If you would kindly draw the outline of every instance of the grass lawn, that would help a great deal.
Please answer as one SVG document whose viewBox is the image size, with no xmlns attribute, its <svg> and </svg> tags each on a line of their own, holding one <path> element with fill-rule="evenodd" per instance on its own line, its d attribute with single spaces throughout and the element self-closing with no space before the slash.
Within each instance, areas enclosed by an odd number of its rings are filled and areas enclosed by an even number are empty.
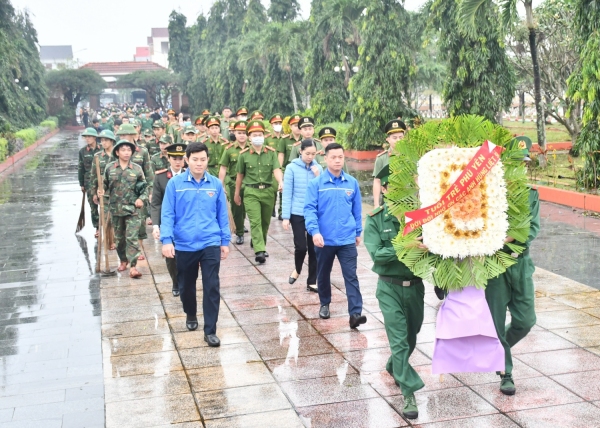
<svg viewBox="0 0 600 428">
<path fill-rule="evenodd" d="M 529 137 L 535 143 L 537 143 L 537 131 L 535 122 L 524 122 L 526 123 L 504 121 L 503 126 L 508 129 L 510 132 L 519 136 L 522 135 Z M 556 123 L 551 125 L 546 125 L 546 139 L 548 143 L 565 142 L 570 142 L 571 138 L 565 128 L 560 124 Z"/>
<path fill-rule="evenodd" d="M 530 183 L 569 190 L 583 192 L 583 189 L 578 189 L 576 185 L 575 175 L 575 171 L 583 168 L 584 160 L 580 157 L 574 158 L 565 153 L 557 153 L 549 152 L 547 156 L 548 164 L 547 168 L 543 169 L 533 165 L 537 164 L 534 153 L 532 156 L 533 161 L 529 168 L 528 173 Z"/>
</svg>

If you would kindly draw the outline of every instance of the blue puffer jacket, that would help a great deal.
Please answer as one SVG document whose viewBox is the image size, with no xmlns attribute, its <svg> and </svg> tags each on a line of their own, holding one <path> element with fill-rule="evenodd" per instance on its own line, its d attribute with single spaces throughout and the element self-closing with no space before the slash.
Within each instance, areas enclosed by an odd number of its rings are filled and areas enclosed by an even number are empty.
<svg viewBox="0 0 600 428">
<path fill-rule="evenodd" d="M 324 170 L 314 159 L 309 167 L 299 158 L 292 161 L 286 168 L 284 176 L 284 180 L 282 206 L 282 219 L 290 219 L 290 214 L 304 216 L 304 205 L 306 190 L 309 181 L 316 177 L 310 167 L 316 166 L 321 174 Z"/>
</svg>

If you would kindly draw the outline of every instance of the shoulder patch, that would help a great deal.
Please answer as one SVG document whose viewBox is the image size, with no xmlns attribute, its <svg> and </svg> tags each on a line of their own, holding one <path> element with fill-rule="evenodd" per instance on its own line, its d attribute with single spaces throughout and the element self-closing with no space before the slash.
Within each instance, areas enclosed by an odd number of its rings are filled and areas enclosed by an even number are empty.
<svg viewBox="0 0 600 428">
<path fill-rule="evenodd" d="M 294 142 L 293 146 L 297 146 L 301 144 L 301 141 L 299 141 L 295 143 Z"/>
<path fill-rule="evenodd" d="M 240 150 L 240 154 L 241 154 L 246 152 L 250 149 L 247 147 L 241 151 Z"/>
<path fill-rule="evenodd" d="M 155 170 L 155 175 L 162 174 L 168 171 L 168 169 L 164 169 L 156 171 Z"/>
<path fill-rule="evenodd" d="M 315 143 L 316 142 L 319 142 L 320 144 L 321 140 L 317 138 L 314 138 Z"/>
<path fill-rule="evenodd" d="M 371 218 L 372 217 L 378 214 L 384 210 L 383 206 L 379 206 L 373 210 L 368 214 Z"/>
<path fill-rule="evenodd" d="M 269 146 L 265 146 L 265 148 L 272 151 L 276 151 L 274 148 Z"/>
<path fill-rule="evenodd" d="M 382 155 L 387 154 L 387 150 L 384 150 L 384 151 L 378 154 L 377 157 L 384 156 Z"/>
<path fill-rule="evenodd" d="M 289 138 L 290 136 L 290 134 L 284 134 L 280 137 L 283 138 Z"/>
<path fill-rule="evenodd" d="M 232 143 L 228 145 L 224 148 L 227 150 L 234 146 L 234 143 Z"/>
</svg>

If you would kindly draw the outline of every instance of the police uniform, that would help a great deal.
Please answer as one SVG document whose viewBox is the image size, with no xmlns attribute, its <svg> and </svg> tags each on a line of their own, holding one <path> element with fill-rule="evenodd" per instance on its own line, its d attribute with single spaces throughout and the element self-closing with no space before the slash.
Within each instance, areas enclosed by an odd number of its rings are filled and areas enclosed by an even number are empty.
<svg viewBox="0 0 600 428">
<path fill-rule="evenodd" d="M 163 200 L 168 182 L 175 174 L 168 163 L 167 168 L 161 170 L 156 173 L 154 181 L 150 206 L 151 217 L 153 225 L 160 227 L 161 221 L 161 209 Z M 175 258 L 169 258 L 165 258 L 167 269 L 172 280 L 172 294 L 178 297 L 180 293 L 177 281 L 177 270 Z M 178 156 L 183 157 L 185 154 L 185 145 L 181 144 L 174 144 L 167 147 L 165 150 L 168 156 Z M 185 170 L 183 167 L 179 173 Z"/>
<path fill-rule="evenodd" d="M 499 339 L 505 351 L 505 373 L 501 375 L 501 383 L 500 390 L 507 395 L 515 394 L 515 388 L 512 373 L 513 366 L 511 348 L 527 335 L 536 322 L 535 305 L 535 291 L 532 277 L 535 270 L 535 267 L 529 255 L 529 247 L 531 242 L 538 234 L 540 227 L 540 211 L 539 192 L 534 189 L 529 189 L 529 202 L 531 219 L 528 240 L 523 244 L 527 247 L 521 255 L 514 252 L 513 256 L 517 257 L 517 263 L 508 268 L 505 273 L 489 280 L 485 291 L 486 297 Z M 527 137 L 520 139 L 515 139 L 513 144 L 518 144 L 523 151 L 525 161 L 530 160 L 528 156 L 531 146 L 531 140 Z M 511 315 L 511 323 L 505 325 L 507 308 Z M 503 250 L 508 253 L 513 253 L 506 245 Z"/>
<path fill-rule="evenodd" d="M 227 186 L 232 216 L 235 224 L 237 239 L 236 244 L 241 245 L 244 241 L 244 220 L 246 215 L 244 203 L 244 185 L 240 190 L 240 196 L 242 203 L 239 207 L 234 200 L 237 172 L 237 165 L 241 151 L 246 150 L 246 146 L 242 147 L 236 142 L 233 142 L 226 146 L 219 162 L 219 165 L 227 168 L 227 174 L 225 184 Z M 239 121 L 234 124 L 233 131 L 245 131 L 248 123 L 244 121 Z"/>
<path fill-rule="evenodd" d="M 251 143 L 250 146 L 240 152 L 237 165 L 237 173 L 243 176 L 242 183 L 245 187 L 244 192 L 244 204 L 251 228 L 252 243 L 256 254 L 255 260 L 260 263 L 264 263 L 266 255 L 266 244 L 273 206 L 273 194 L 277 189 L 273 187 L 273 173 L 280 168 L 277 153 L 272 147 L 264 146 L 257 150 Z M 264 125 L 259 121 L 253 121 L 248 124 L 246 131 L 248 135 L 256 131 L 264 132 Z"/>
<path fill-rule="evenodd" d="M 414 392 L 424 387 L 422 379 L 409 363 L 409 359 L 416 345 L 416 340 L 424 319 L 424 285 L 421 279 L 415 276 L 398 258 L 392 242 L 400 230 L 400 224 L 397 218 L 389 213 L 387 203 L 373 210 L 367 217 L 364 232 L 364 244 L 374 263 L 372 270 L 379 275 L 376 294 L 383 317 L 386 331 L 392 354 L 386 365 L 386 369 L 400 387 L 405 398 L 404 415 L 412 420 L 418 416 L 414 399 Z M 384 167 L 379 176 L 384 186 L 388 183 L 389 167 Z M 408 408 L 407 403 L 415 406 Z"/>
<path fill-rule="evenodd" d="M 225 147 L 229 142 L 223 138 L 219 135 L 215 141 L 210 136 L 200 142 L 202 142 L 208 147 L 209 155 L 208 171 L 212 176 L 218 177 L 219 163 Z M 207 128 L 214 126 L 219 126 L 220 130 L 220 119 L 214 116 L 210 116 L 205 122 Z"/>
<path fill-rule="evenodd" d="M 280 142 L 289 142 L 288 135 L 283 134 L 282 130 L 278 133 L 268 134 L 265 138 L 265 144 L 270 147 L 276 150 L 278 154 L 282 152 L 282 146 L 284 155 L 283 163 L 285 164 L 285 145 Z M 274 191 L 274 206 L 272 214 L 274 218 L 276 215 L 275 210 L 277 203 L 277 196 L 279 193 L 280 199 L 280 203 L 278 211 L 280 220 L 283 220 L 281 216 L 282 212 L 281 196 L 281 192 Z M 282 125 L 283 119 L 282 114 L 277 113 L 272 115 L 269 122 L 272 126 L 276 124 Z M 278 185 L 274 177 L 273 181 L 273 185 L 276 186 Z M 282 174 L 284 173 L 285 169 L 282 163 Z"/>
<path fill-rule="evenodd" d="M 86 146 L 79 150 L 78 173 L 79 186 L 84 188 L 86 193 L 91 212 L 93 228 L 98 229 L 99 225 L 99 220 L 98 205 L 93 202 L 93 198 L 94 194 L 91 190 L 90 179 L 90 175 L 96 170 L 93 170 L 93 163 L 94 155 L 101 150 L 96 143 L 96 147 L 92 148 L 86 142 Z M 98 138 L 98 132 L 93 128 L 87 128 L 82 134 L 82 136 L 90 136 Z"/>
</svg>

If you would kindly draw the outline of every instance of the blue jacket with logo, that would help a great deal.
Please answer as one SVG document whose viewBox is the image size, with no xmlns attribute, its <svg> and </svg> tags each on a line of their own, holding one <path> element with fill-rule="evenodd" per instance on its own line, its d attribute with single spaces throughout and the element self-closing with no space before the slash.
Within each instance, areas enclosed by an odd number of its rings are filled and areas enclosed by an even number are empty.
<svg viewBox="0 0 600 428">
<path fill-rule="evenodd" d="M 228 215 L 226 195 L 219 179 L 205 172 L 203 179 L 197 182 L 188 170 L 170 179 L 167 185 L 162 205 L 160 231 L 162 244 L 174 244 L 176 251 L 198 251 L 210 246 L 228 246 L 231 238 Z"/>
<path fill-rule="evenodd" d="M 302 159 L 298 158 L 293 160 L 286 168 L 284 176 L 284 182 L 282 200 L 282 219 L 290 219 L 291 214 L 302 216 L 304 215 L 304 207 L 306 190 L 309 181 L 315 178 L 315 175 L 311 168 L 316 165 L 321 175 L 323 171 L 322 168 L 314 159 L 309 167 Z"/>
<path fill-rule="evenodd" d="M 356 179 L 342 171 L 338 178 L 333 175 L 326 169 L 324 173 L 309 182 L 305 198 L 304 215 L 307 232 L 313 236 L 320 233 L 323 237 L 326 246 L 341 246 L 355 243 L 355 239 L 361 235 L 362 229 L 362 210 L 361 197 L 358 183 Z"/>
</svg>

